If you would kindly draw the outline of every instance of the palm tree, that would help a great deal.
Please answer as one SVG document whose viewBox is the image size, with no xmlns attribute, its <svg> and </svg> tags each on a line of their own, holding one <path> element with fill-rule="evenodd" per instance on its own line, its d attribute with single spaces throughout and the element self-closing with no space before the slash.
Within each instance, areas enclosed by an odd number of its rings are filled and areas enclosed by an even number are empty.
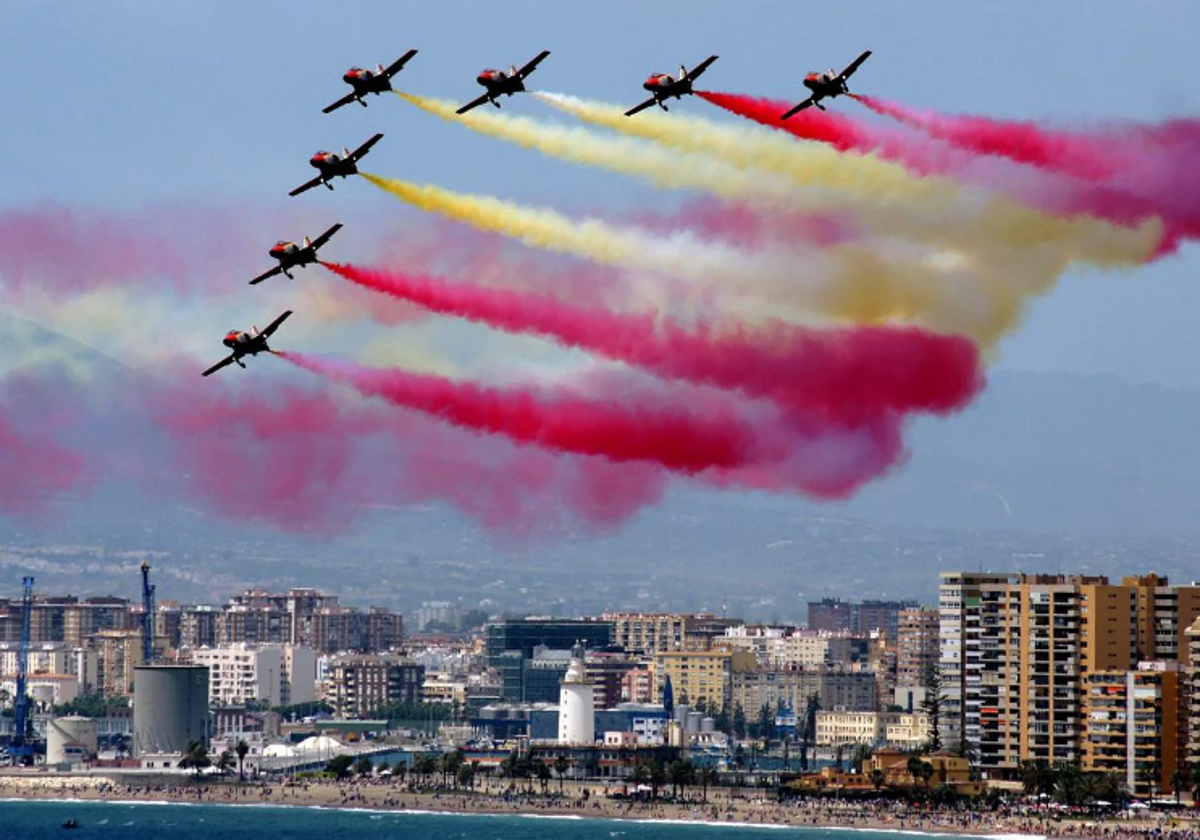
<svg viewBox="0 0 1200 840">
<path fill-rule="evenodd" d="M 906 769 L 914 784 L 915 785 L 922 777 L 924 761 L 919 756 L 910 755 L 906 763 Z"/>
<path fill-rule="evenodd" d="M 858 744 L 853 751 L 851 759 L 851 766 L 853 771 L 857 773 L 862 773 L 864 765 L 872 756 L 873 752 L 870 746 L 866 744 Z"/>
<path fill-rule="evenodd" d="M 716 785 L 719 780 L 719 773 L 713 766 L 706 766 L 701 768 L 698 775 L 702 786 L 702 799 L 707 804 L 707 790 L 710 785 Z"/>
<path fill-rule="evenodd" d="M 239 776 L 240 780 L 245 781 L 244 770 L 244 761 L 246 756 L 249 752 L 250 748 L 245 740 L 239 739 L 235 744 L 234 748 L 237 758 Z"/>
<path fill-rule="evenodd" d="M 558 777 L 559 783 L 559 793 L 562 794 L 563 790 L 563 781 L 566 774 L 569 770 L 571 765 L 569 760 L 565 755 L 560 753 L 555 759 L 553 764 L 553 768 Z"/>
<path fill-rule="evenodd" d="M 883 787 L 886 781 L 886 775 L 882 769 L 877 768 L 871 771 L 871 782 L 877 792 L 879 792 Z"/>
<path fill-rule="evenodd" d="M 654 761 L 650 766 L 649 770 L 650 774 L 650 782 L 652 789 L 652 799 L 657 799 L 658 792 L 666 780 L 666 770 L 660 761 Z"/>
<path fill-rule="evenodd" d="M 649 780 L 650 773 L 648 765 L 644 761 L 640 761 L 633 765 L 630 777 L 635 786 L 642 784 Z"/>
<path fill-rule="evenodd" d="M 1189 774 L 1182 767 L 1174 771 L 1170 777 L 1170 784 L 1175 796 L 1176 805 L 1179 805 L 1182 791 L 1187 786 L 1189 779 Z"/>
<path fill-rule="evenodd" d="M 233 767 L 236 761 L 234 753 L 226 748 L 219 756 L 214 767 L 223 775 L 227 774 Z"/>
<path fill-rule="evenodd" d="M 543 761 L 536 761 L 534 771 L 541 785 L 543 794 L 545 794 L 549 783 L 552 777 L 552 773 L 548 764 Z"/>
<path fill-rule="evenodd" d="M 197 782 L 202 770 L 211 766 L 212 762 L 209 752 L 208 747 L 198 740 L 192 740 L 188 743 L 183 755 L 178 764 L 179 768 L 195 770 Z"/>
</svg>

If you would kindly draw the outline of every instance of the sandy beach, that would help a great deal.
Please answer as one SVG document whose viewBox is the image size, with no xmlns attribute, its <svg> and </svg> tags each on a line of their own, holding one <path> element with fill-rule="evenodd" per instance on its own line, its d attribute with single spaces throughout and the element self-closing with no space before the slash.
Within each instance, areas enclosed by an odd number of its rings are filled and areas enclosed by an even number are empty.
<svg viewBox="0 0 1200 840">
<path fill-rule="evenodd" d="M 129 784 L 98 775 L 49 776 L 41 773 L 0 775 L 0 798 L 18 799 L 132 801 L 169 801 L 223 804 L 270 804 L 287 806 L 373 809 L 391 811 L 558 816 L 773 826 L 796 826 L 956 834 L 1110 838 L 1143 837 L 1200 840 L 1195 817 L 1152 816 L 1130 820 L 1087 821 L 1044 818 L 1039 814 L 954 810 L 926 810 L 895 803 L 838 803 L 825 800 L 778 802 L 766 791 L 711 788 L 705 803 L 699 790 L 688 790 L 686 802 L 631 802 L 606 798 L 602 788 L 566 784 L 561 795 L 555 782 L 546 794 L 514 791 L 495 781 L 474 791 L 417 790 L 404 783 L 376 779 L 269 784 L 206 780 L 199 784 L 184 778 L 173 784 Z"/>
</svg>

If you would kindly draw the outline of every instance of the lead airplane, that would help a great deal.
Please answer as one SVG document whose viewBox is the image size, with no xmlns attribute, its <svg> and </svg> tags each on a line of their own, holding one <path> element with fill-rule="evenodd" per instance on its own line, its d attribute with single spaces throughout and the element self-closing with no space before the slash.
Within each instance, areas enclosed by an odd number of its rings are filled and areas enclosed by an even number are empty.
<svg viewBox="0 0 1200 840">
<path fill-rule="evenodd" d="M 312 188 L 322 184 L 332 191 L 330 180 L 335 177 L 345 177 L 358 172 L 357 163 L 384 135 L 378 132 L 352 153 L 344 147 L 341 155 L 325 151 L 319 151 L 310 158 L 310 165 L 318 169 L 321 174 L 289 192 L 289 196 L 296 196 Z"/>
<path fill-rule="evenodd" d="M 500 104 L 497 100 L 500 95 L 510 96 L 517 92 L 525 91 L 524 81 L 536 68 L 539 63 L 549 56 L 549 50 L 540 53 L 520 69 L 510 65 L 508 72 L 489 68 L 482 71 L 477 78 L 478 83 L 486 88 L 487 92 L 474 100 L 456 110 L 456 114 L 463 114 L 487 102 L 491 102 L 495 107 L 500 108 Z"/>
<path fill-rule="evenodd" d="M 826 73 L 808 72 L 803 81 L 804 86 L 814 92 L 808 98 L 783 114 L 779 119 L 786 119 L 813 105 L 822 110 L 826 108 L 819 103 L 822 98 L 835 98 L 840 95 L 849 93 L 846 81 L 873 52 L 869 50 L 864 52 L 840 73 L 836 75 L 831 68 Z"/>
<path fill-rule="evenodd" d="M 293 279 L 288 269 L 294 267 L 301 267 L 318 261 L 317 251 L 344 225 L 336 223 L 314 240 L 304 237 L 300 245 L 290 241 L 278 241 L 268 253 L 280 263 L 248 282 L 252 285 L 257 284 L 264 280 L 281 273 L 290 279 Z"/>
<path fill-rule="evenodd" d="M 367 104 L 363 97 L 369 94 L 377 94 L 393 90 L 390 82 L 391 78 L 402 69 L 407 62 L 417 54 L 418 50 L 411 49 L 395 62 L 386 68 L 381 64 L 377 64 L 375 71 L 352 66 L 343 76 L 343 80 L 353 88 L 352 92 L 346 95 L 322 109 L 324 113 L 329 113 L 355 100 L 365 108 Z"/>
<path fill-rule="evenodd" d="M 693 82 L 719 57 L 714 54 L 689 71 L 681 64 L 677 80 L 666 73 L 653 73 L 643 84 L 643 88 L 653 93 L 651 98 L 625 112 L 625 116 L 632 116 L 647 108 L 657 105 L 665 111 L 669 110 L 663 100 L 673 97 L 678 98 L 693 93 Z"/>
<path fill-rule="evenodd" d="M 243 368 L 247 367 L 240 359 L 247 355 L 256 355 L 261 352 L 273 353 L 266 342 L 269 337 L 293 312 L 289 310 L 283 313 L 266 327 L 262 332 L 258 331 L 257 327 L 253 327 L 250 333 L 234 330 L 229 331 L 223 339 L 223 344 L 231 349 L 232 353 L 226 358 L 204 371 L 202 375 L 206 377 L 230 364 L 235 363 Z"/>
</svg>

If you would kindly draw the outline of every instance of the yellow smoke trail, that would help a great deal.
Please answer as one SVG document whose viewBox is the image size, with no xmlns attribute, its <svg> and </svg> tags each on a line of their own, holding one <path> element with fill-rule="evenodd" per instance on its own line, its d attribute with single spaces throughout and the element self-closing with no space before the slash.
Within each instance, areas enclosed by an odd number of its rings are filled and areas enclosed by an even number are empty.
<svg viewBox="0 0 1200 840">
<path fill-rule="evenodd" d="M 1162 237 L 1162 224 L 1154 219 L 1133 230 L 1091 218 L 1062 218 L 962 187 L 952 179 L 914 176 L 901 166 L 869 156 L 847 155 L 820 144 L 808 143 L 754 125 L 725 125 L 676 113 L 666 116 L 648 111 L 628 119 L 617 106 L 541 91 L 533 94 L 546 104 L 583 121 L 635 137 L 650 140 L 689 155 L 711 155 L 740 170 L 768 172 L 786 177 L 793 186 L 824 189 L 823 206 L 846 206 L 871 232 L 927 242 L 942 242 L 986 256 L 990 262 L 1003 261 L 1011 248 L 1054 247 L 1071 259 L 1099 266 L 1126 266 L 1140 264 L 1154 254 Z M 858 199 L 849 205 L 836 194 Z M 780 190 L 777 183 L 767 196 Z"/>
<path fill-rule="evenodd" d="M 583 257 L 599 263 L 680 276 L 771 301 L 773 314 L 781 314 L 779 307 L 857 323 L 914 322 L 933 330 L 967 335 L 989 347 L 1019 322 L 1027 297 L 1047 291 L 1070 262 L 1059 251 L 1033 249 L 1022 257 L 1020 274 L 959 253 L 933 252 L 896 242 L 889 248 L 848 245 L 822 251 L 749 253 L 735 248 L 704 242 L 689 234 L 653 235 L 591 219 L 576 221 L 550 210 L 529 208 L 495 198 L 458 193 L 437 187 L 359 173 L 370 182 L 418 208 L 472 224 L 480 229 L 513 237 L 533 247 Z"/>
</svg>

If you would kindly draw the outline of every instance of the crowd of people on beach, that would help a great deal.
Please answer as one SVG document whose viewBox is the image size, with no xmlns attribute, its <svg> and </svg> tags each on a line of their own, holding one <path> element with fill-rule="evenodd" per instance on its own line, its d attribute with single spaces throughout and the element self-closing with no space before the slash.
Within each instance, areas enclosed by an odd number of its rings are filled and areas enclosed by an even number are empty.
<svg viewBox="0 0 1200 840">
<path fill-rule="evenodd" d="M 48 776 L 40 775 L 0 775 L 0 797 L 121 801 L 182 801 L 228 804 L 254 803 L 299 806 L 343 807 L 422 812 L 563 815 L 618 819 L 661 820 L 891 830 L 954 834 L 1013 835 L 1114 840 L 1200 840 L 1200 824 L 1195 817 L 1181 817 L 1179 813 L 1074 819 L 1023 803 L 1003 805 L 993 811 L 963 804 L 940 806 L 889 800 L 856 802 L 821 799 L 776 799 L 768 791 L 719 788 L 691 792 L 687 797 L 653 798 L 629 794 L 622 785 L 607 788 L 571 785 L 567 790 L 538 793 L 509 784 L 489 784 L 475 790 L 429 789 L 384 778 L 318 779 L 241 782 L 182 781 L 171 784 L 129 784 L 98 776 Z M 607 795 L 620 792 L 620 798 Z"/>
</svg>

